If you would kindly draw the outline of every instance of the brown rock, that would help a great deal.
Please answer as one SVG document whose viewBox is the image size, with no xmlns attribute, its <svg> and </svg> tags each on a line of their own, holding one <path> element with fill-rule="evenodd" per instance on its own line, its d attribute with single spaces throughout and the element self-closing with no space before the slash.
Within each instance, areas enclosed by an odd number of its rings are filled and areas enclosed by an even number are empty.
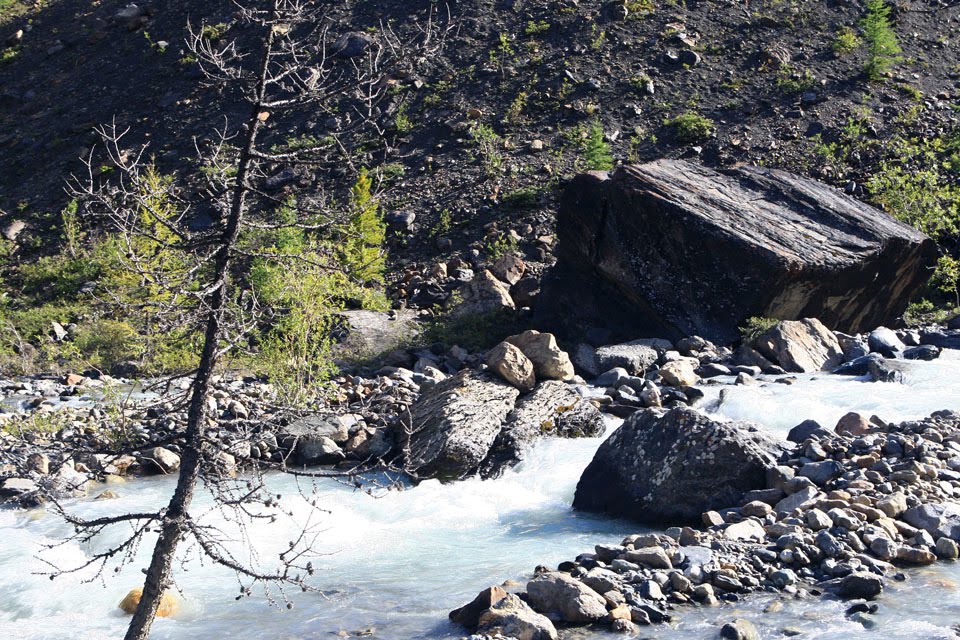
<svg viewBox="0 0 960 640">
<path fill-rule="evenodd" d="M 771 359 L 788 371 L 799 372 L 811 372 L 834 368 L 842 363 L 843 353 L 836 336 L 816 318 L 808 318 L 798 321 L 782 321 L 757 338 L 757 347 L 762 354 Z"/>
<path fill-rule="evenodd" d="M 533 389 L 536 383 L 536 379 L 534 371 L 534 365 L 528 357 L 516 346 L 508 342 L 501 342 L 490 351 L 487 357 L 487 365 L 505 380 L 522 391 L 529 391 Z"/>
<path fill-rule="evenodd" d="M 865 435 L 871 431 L 872 427 L 869 421 L 863 416 L 855 412 L 849 412 L 840 419 L 834 429 L 835 433 L 841 434 L 847 432 L 854 436 L 860 436 Z"/>
<path fill-rule="evenodd" d="M 506 341 L 518 347 L 533 364 L 537 379 L 565 380 L 573 377 L 575 373 L 573 365 L 568 354 L 558 347 L 555 336 L 549 333 L 543 333 L 533 330 L 529 330 L 520 334 L 509 337 Z"/>
<path fill-rule="evenodd" d="M 168 591 L 164 591 L 160 600 L 156 615 L 159 617 L 168 617 L 173 615 L 179 610 L 179 604 L 176 598 Z M 142 596 L 143 589 L 139 587 L 130 590 L 130 591 L 118 605 L 126 614 L 133 615 L 139 603 Z"/>
<path fill-rule="evenodd" d="M 506 597 L 507 593 L 504 589 L 498 586 L 492 586 L 480 592 L 473 601 L 449 613 L 449 619 L 454 622 L 463 626 L 473 629 L 478 626 L 480 616 L 498 602 Z"/>
</svg>

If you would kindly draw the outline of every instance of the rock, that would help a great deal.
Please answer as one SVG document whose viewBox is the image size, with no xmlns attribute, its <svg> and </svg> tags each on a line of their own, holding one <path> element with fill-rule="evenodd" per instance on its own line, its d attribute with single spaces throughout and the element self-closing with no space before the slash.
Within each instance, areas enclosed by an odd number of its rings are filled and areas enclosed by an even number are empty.
<svg viewBox="0 0 960 640">
<path fill-rule="evenodd" d="M 906 368 L 904 364 L 899 362 L 887 360 L 880 358 L 872 360 L 868 363 L 868 372 L 872 381 L 879 382 L 891 382 L 902 383 L 905 379 L 904 375 Z"/>
<path fill-rule="evenodd" d="M 811 438 L 815 438 L 819 439 L 830 435 L 829 431 L 823 428 L 820 424 L 813 420 L 806 420 L 801 423 L 790 430 L 787 436 L 787 440 L 799 444 Z"/>
<path fill-rule="evenodd" d="M 655 569 L 673 569 L 673 564 L 662 547 L 655 546 L 636 549 L 625 553 L 624 558 L 631 562 L 639 564 L 643 566 Z"/>
<path fill-rule="evenodd" d="M 516 595 L 508 594 L 479 616 L 477 632 L 490 636 L 498 634 L 506 638 L 514 638 L 518 640 L 557 640 L 558 636 L 554 625 L 547 617 L 537 613 Z"/>
<path fill-rule="evenodd" d="M 414 342 L 419 333 L 418 315 L 413 309 L 400 309 L 387 312 L 364 310 L 347 310 L 338 312 L 332 316 L 333 326 L 332 334 L 336 342 L 332 347 L 333 357 L 351 360 L 370 358 L 385 354 Z"/>
<path fill-rule="evenodd" d="M 812 486 L 808 486 L 787 496 L 778 502 L 774 507 L 774 511 L 780 514 L 789 514 L 812 502 L 819 494 L 818 490 Z"/>
<path fill-rule="evenodd" d="M 868 419 L 856 412 L 849 412 L 840 418 L 834 430 L 836 434 L 849 433 L 854 436 L 862 436 L 871 432 L 873 428 Z"/>
<path fill-rule="evenodd" d="M 734 422 L 720 424 L 689 408 L 675 408 L 664 414 L 649 410 L 635 413 L 601 445 L 592 461 L 580 478 L 574 500 L 574 508 L 626 517 L 649 524 L 668 523 L 672 525 L 698 522 L 704 512 L 737 504 L 746 491 L 766 488 L 766 470 L 775 465 L 782 447 L 751 424 Z"/>
<path fill-rule="evenodd" d="M 906 346 L 897 336 L 895 332 L 890 329 L 881 326 L 871 331 L 868 337 L 868 344 L 871 352 L 879 353 L 886 358 L 896 358 L 905 350 Z"/>
<path fill-rule="evenodd" d="M 407 425 L 412 431 L 409 444 L 410 452 L 409 469 L 420 478 L 436 477 L 445 480 L 457 479 L 474 473 L 487 456 L 519 394 L 516 388 L 492 378 L 466 370 L 431 387 L 411 406 Z"/>
<path fill-rule="evenodd" d="M 280 429 L 277 435 L 282 448 L 292 453 L 291 461 L 298 466 L 305 466 L 335 464 L 344 459 L 345 455 L 338 445 L 347 443 L 350 439 L 349 428 L 351 422 L 347 417 L 330 414 L 317 414 L 303 417 Z"/>
<path fill-rule="evenodd" d="M 462 301 L 451 312 L 455 317 L 480 316 L 514 311 L 516 307 L 510 296 L 510 292 L 506 285 L 495 278 L 490 271 L 484 270 L 471 281 L 466 283 L 458 290 Z"/>
<path fill-rule="evenodd" d="M 540 332 L 533 330 L 529 330 L 520 334 L 506 338 L 506 341 L 518 347 L 533 364 L 537 379 L 556 380 L 567 380 L 575 375 L 574 367 L 567 353 L 559 348 L 553 334 Z"/>
<path fill-rule="evenodd" d="M 638 166 L 621 167 L 612 174 L 593 172 L 574 177 L 564 191 L 557 222 L 557 264 L 545 284 L 540 316 L 571 329 L 601 325 L 629 335 L 647 334 L 678 338 L 696 334 L 722 345 L 739 339 L 738 329 L 748 317 L 819 318 L 823 323 L 846 333 L 857 333 L 892 321 L 901 315 L 917 287 L 926 281 L 937 258 L 935 244 L 927 237 L 878 210 L 827 185 L 778 170 L 761 167 L 744 167 L 719 171 L 678 160 L 665 159 Z"/>
<path fill-rule="evenodd" d="M 744 516 L 750 516 L 759 518 L 763 518 L 771 512 L 772 508 L 770 504 L 757 500 L 749 502 L 740 507 L 740 513 Z"/>
<path fill-rule="evenodd" d="M 960 549 L 956 542 L 946 537 L 942 537 L 937 540 L 935 548 L 935 552 L 938 558 L 942 560 L 957 560 L 960 555 Z"/>
<path fill-rule="evenodd" d="M 526 449 L 537 439 L 546 434 L 557 435 L 564 437 L 592 437 L 602 434 L 605 428 L 602 415 L 595 405 L 584 399 L 569 384 L 553 380 L 541 382 L 531 393 L 521 397 L 507 417 L 500 432 L 480 468 L 483 477 L 495 477 L 509 466 L 521 460 Z"/>
<path fill-rule="evenodd" d="M 455 623 L 473 629 L 478 626 L 480 615 L 507 596 L 507 592 L 502 588 L 498 586 L 492 586 L 480 592 L 474 600 L 460 608 L 454 610 L 449 613 L 449 619 Z"/>
<path fill-rule="evenodd" d="M 838 595 L 843 599 L 872 599 L 881 593 L 883 589 L 883 580 L 875 574 L 863 571 L 857 571 L 848 575 L 841 580 L 839 587 Z"/>
<path fill-rule="evenodd" d="M 749 541 L 762 542 L 765 538 L 765 531 L 757 520 L 748 519 L 728 526 L 723 532 L 724 539 L 739 541 Z"/>
<path fill-rule="evenodd" d="M 180 456 L 165 448 L 161 447 L 155 447 L 143 452 L 142 459 L 142 463 L 145 471 L 151 471 L 155 473 L 159 473 L 168 474 L 178 470 L 180 466 Z"/>
<path fill-rule="evenodd" d="M 349 32 L 341 35 L 333 42 L 331 49 L 331 53 L 337 57 L 346 58 L 354 58 L 363 55 L 374 42 L 371 36 L 362 32 Z"/>
<path fill-rule="evenodd" d="M 721 628 L 720 637 L 729 640 L 760 640 L 760 635 L 753 623 L 745 619 L 736 619 L 731 622 L 726 624 Z"/>
<path fill-rule="evenodd" d="M 585 343 L 579 343 L 574 351 L 572 359 L 576 369 L 585 377 L 589 379 L 596 378 L 601 372 L 595 348 Z"/>
<path fill-rule="evenodd" d="M 156 614 L 159 617 L 168 617 L 176 614 L 179 609 L 179 602 L 170 591 L 166 590 L 161 595 L 160 600 Z M 130 590 L 118 606 L 123 612 L 129 615 L 133 615 L 139 603 L 142 596 L 143 589 L 139 587 Z"/>
<path fill-rule="evenodd" d="M 536 382 L 533 363 L 523 353 L 518 347 L 508 342 L 502 342 L 488 352 L 487 365 L 509 383 L 523 392 L 533 389 Z"/>
<path fill-rule="evenodd" d="M 3 237 L 10 242 L 15 242 L 17 238 L 26 228 L 26 223 L 21 220 L 14 220 L 5 226 L 1 232 Z"/>
<path fill-rule="evenodd" d="M 765 356 L 788 371 L 797 372 L 812 372 L 834 368 L 842 362 L 843 354 L 836 336 L 814 317 L 796 321 L 782 321 L 761 335 L 756 342 L 758 350 Z"/>
<path fill-rule="evenodd" d="M 818 462 L 811 462 L 801 466 L 797 476 L 809 478 L 818 486 L 824 486 L 832 479 L 838 476 L 844 471 L 844 467 L 840 462 L 833 460 L 826 460 Z"/>
<path fill-rule="evenodd" d="M 620 366 L 632 375 L 641 375 L 654 364 L 658 361 L 661 351 L 644 341 L 626 343 L 599 347 L 596 351 L 599 371 L 606 371 Z"/>
<path fill-rule="evenodd" d="M 0 497 L 19 497 L 27 494 L 31 494 L 38 491 L 38 487 L 33 480 L 26 478 L 11 477 L 3 480 L 0 484 Z"/>
<path fill-rule="evenodd" d="M 906 496 L 901 492 L 896 492 L 876 502 L 875 507 L 891 518 L 896 518 L 905 512 L 908 507 Z"/>
<path fill-rule="evenodd" d="M 870 353 L 864 356 L 858 357 L 845 363 L 834 369 L 832 373 L 838 375 L 861 376 L 869 375 L 870 369 L 870 363 L 883 360 L 882 355 Z"/>
<path fill-rule="evenodd" d="M 249 416 L 249 409 L 240 402 L 236 400 L 231 400 L 227 407 L 227 411 L 232 418 L 239 419 L 247 419 Z"/>
<path fill-rule="evenodd" d="M 536 577 L 527 584 L 527 591 L 529 602 L 534 609 L 545 614 L 557 614 L 563 622 L 578 623 L 588 623 L 603 619 L 607 613 L 605 601 L 601 596 L 587 586 L 567 574 L 556 572 L 546 572 Z"/>
<path fill-rule="evenodd" d="M 491 271 L 496 278 L 510 285 L 516 285 L 522 278 L 526 269 L 526 265 L 522 259 L 512 254 L 506 254 L 495 260 L 490 268 Z"/>
<path fill-rule="evenodd" d="M 696 385 L 701 380 L 695 371 L 695 366 L 688 360 L 678 360 L 664 364 L 659 371 L 661 377 L 666 384 L 676 387 L 683 387 Z"/>
<path fill-rule="evenodd" d="M 941 349 L 934 345 L 922 345 L 908 348 L 902 354 L 904 359 L 911 360 L 916 360 L 931 361 L 937 359 L 941 353 Z"/>
<path fill-rule="evenodd" d="M 935 538 L 946 537 L 954 541 L 960 541 L 960 505 L 950 503 L 940 504 L 927 503 L 903 511 L 902 519 L 912 526 L 925 531 Z"/>
</svg>

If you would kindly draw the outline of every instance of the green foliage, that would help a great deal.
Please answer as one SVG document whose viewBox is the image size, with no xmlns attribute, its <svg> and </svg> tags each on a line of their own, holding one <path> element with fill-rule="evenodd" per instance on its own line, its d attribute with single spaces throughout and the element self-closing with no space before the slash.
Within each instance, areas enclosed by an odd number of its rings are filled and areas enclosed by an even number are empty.
<svg viewBox="0 0 960 640">
<path fill-rule="evenodd" d="M 477 122 L 470 128 L 469 133 L 475 144 L 487 175 L 492 177 L 500 173 L 503 163 L 503 140 L 490 126 Z"/>
<path fill-rule="evenodd" d="M 840 56 L 848 55 L 859 48 L 862 44 L 861 40 L 854 30 L 847 26 L 839 28 L 836 33 L 832 48 L 835 53 Z"/>
<path fill-rule="evenodd" d="M 11 46 L 1 49 L 0 50 L 0 65 L 11 62 L 18 56 L 20 50 L 19 47 Z"/>
<path fill-rule="evenodd" d="M 614 164 L 613 157 L 609 146 L 605 139 L 605 135 L 602 125 L 598 120 L 594 120 L 589 126 L 583 148 L 583 157 L 584 165 L 587 170 L 605 171 L 613 168 Z"/>
<path fill-rule="evenodd" d="M 381 215 L 379 205 L 372 193 L 372 182 L 366 169 L 361 170 L 351 191 L 350 218 L 342 252 L 343 262 L 350 275 L 366 283 L 383 283 L 386 264 L 384 245 L 386 237 L 386 226 Z"/>
<path fill-rule="evenodd" d="M 715 125 L 714 121 L 694 111 L 688 111 L 673 118 L 665 120 L 666 125 L 673 127 L 676 136 L 679 141 L 688 143 L 701 141 L 713 134 Z"/>
<path fill-rule="evenodd" d="M 960 306 L 960 261 L 949 255 L 944 255 L 939 258 L 936 270 L 930 284 L 952 297 L 956 306 Z"/>
<path fill-rule="evenodd" d="M 107 371 L 113 364 L 139 358 L 144 348 L 142 339 L 135 328 L 126 322 L 104 319 L 97 319 L 92 322 L 80 325 L 73 343 L 81 359 L 90 366 Z"/>
<path fill-rule="evenodd" d="M 407 111 L 407 105 L 404 103 L 397 108 L 394 124 L 397 133 L 404 135 L 413 131 L 414 129 L 414 125 Z"/>
<path fill-rule="evenodd" d="M 449 314 L 436 317 L 426 324 L 423 335 L 426 342 L 437 342 L 449 345 L 455 344 L 470 350 L 485 349 L 497 343 L 507 336 L 518 333 L 521 329 L 515 317 L 507 312 L 497 311 L 484 314 L 461 315 Z"/>
<path fill-rule="evenodd" d="M 744 325 L 738 328 L 744 344 L 754 344 L 757 339 L 764 333 L 776 325 L 780 321 L 774 318 L 753 316 L 746 319 Z"/>
<path fill-rule="evenodd" d="M 549 30 L 551 24 L 545 20 L 535 21 L 532 20 L 527 22 L 524 33 L 529 36 L 534 36 L 539 35 Z"/>
<path fill-rule="evenodd" d="M 230 28 L 230 24 L 223 23 L 211 24 L 207 23 L 202 25 L 200 32 L 201 37 L 211 42 L 217 42 L 223 37 Z"/>
<path fill-rule="evenodd" d="M 17 416 L 3 424 L 2 430 L 7 433 L 22 437 L 33 434 L 53 435 L 70 425 L 70 418 L 68 413 L 63 411 L 37 411 L 24 416 Z"/>
<path fill-rule="evenodd" d="M 639 19 L 654 13 L 655 9 L 654 0 L 624 0 L 623 5 L 624 8 L 627 12 L 627 19 Z"/>
<path fill-rule="evenodd" d="M 502 76 L 505 73 L 506 67 L 510 65 L 515 56 L 515 52 L 510 37 L 507 33 L 499 33 L 497 44 L 488 54 L 490 64 L 499 70 Z"/>
<path fill-rule="evenodd" d="M 504 118 L 504 122 L 512 124 L 520 124 L 523 120 L 523 112 L 526 107 L 528 99 L 528 94 L 524 91 L 520 91 L 511 103 L 506 112 Z"/>
<path fill-rule="evenodd" d="M 498 233 L 487 238 L 484 244 L 484 249 L 491 259 L 496 259 L 506 255 L 517 253 L 518 249 L 518 241 L 513 235 L 506 233 Z"/>
<path fill-rule="evenodd" d="M 82 248 L 81 245 L 83 238 L 78 215 L 78 202 L 74 199 L 69 201 L 61 212 L 62 228 L 62 233 L 67 254 L 72 258 L 76 258 L 80 253 Z"/>
<path fill-rule="evenodd" d="M 882 78 L 888 71 L 901 62 L 903 58 L 899 55 L 902 51 L 895 32 L 889 20 L 890 8 L 884 0 L 867 0 L 866 7 L 867 12 L 862 22 L 863 29 L 868 51 L 868 55 L 865 65 L 865 72 L 869 80 L 876 81 Z"/>
<path fill-rule="evenodd" d="M 502 199 L 503 203 L 511 207 L 519 209 L 532 207 L 537 204 L 538 197 L 540 190 L 535 187 L 529 187 L 518 189 L 505 194 Z"/>
<path fill-rule="evenodd" d="M 432 229 L 432 237 L 438 237 L 448 234 L 452 227 L 452 214 L 448 208 L 443 208 L 438 214 L 437 222 Z"/>
<path fill-rule="evenodd" d="M 816 84 L 816 80 L 813 74 L 809 69 L 804 69 L 801 73 L 788 65 L 782 65 L 778 71 L 776 83 L 778 88 L 783 92 L 789 94 L 797 94 L 812 89 Z"/>
</svg>

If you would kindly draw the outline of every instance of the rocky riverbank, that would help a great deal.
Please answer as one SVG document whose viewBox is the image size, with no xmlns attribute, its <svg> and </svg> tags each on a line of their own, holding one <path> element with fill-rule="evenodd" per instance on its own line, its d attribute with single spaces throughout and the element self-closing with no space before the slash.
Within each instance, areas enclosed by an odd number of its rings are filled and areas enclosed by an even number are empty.
<svg viewBox="0 0 960 640">
<path fill-rule="evenodd" d="M 620 545 L 599 545 L 552 570 L 539 566 L 523 592 L 511 595 L 499 588 L 486 590 L 472 603 L 451 613 L 451 619 L 481 633 L 530 638 L 556 638 L 556 626 L 589 624 L 626 633 L 637 633 L 642 625 L 669 621 L 682 613 L 682 605 L 710 606 L 737 601 L 753 591 L 780 592 L 792 597 L 822 596 L 869 600 L 881 593 L 887 580 L 904 580 L 901 568 L 957 560 L 960 537 L 960 509 L 954 504 L 960 492 L 960 413 L 940 411 L 925 419 L 894 424 L 849 413 L 831 431 L 807 420 L 789 434 L 794 445 L 784 451 L 780 443 L 758 443 L 752 425 L 733 423 L 719 425 L 687 408 L 667 411 L 647 410 L 633 415 L 601 448 L 579 484 L 575 505 L 650 522 L 663 522 L 666 513 L 683 523 L 683 507 L 703 506 L 698 523 L 667 528 L 665 532 L 627 535 Z M 675 433 L 677 425 L 693 433 L 678 446 L 645 448 L 633 445 L 657 432 Z M 730 442 L 750 442 L 758 452 L 756 465 L 738 465 Z M 721 630 L 724 638 L 758 638 L 750 622 L 739 620 Z M 740 487 L 739 498 L 724 508 L 713 508 L 715 497 Z M 848 613 L 869 626 L 871 605 L 854 604 Z M 713 492 L 691 493 L 693 477 L 718 485 Z M 657 469 L 662 482 L 635 475 L 644 464 Z M 605 468 L 607 483 L 592 482 L 594 464 Z M 728 474 L 716 473 L 726 464 Z M 721 428 L 726 438 L 715 438 Z M 638 505 L 648 511 L 637 515 Z"/>
</svg>

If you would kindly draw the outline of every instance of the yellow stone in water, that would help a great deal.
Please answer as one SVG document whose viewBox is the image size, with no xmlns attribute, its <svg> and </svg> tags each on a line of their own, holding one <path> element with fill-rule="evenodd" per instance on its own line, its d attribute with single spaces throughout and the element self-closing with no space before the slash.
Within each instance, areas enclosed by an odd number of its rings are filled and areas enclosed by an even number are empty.
<svg viewBox="0 0 960 640">
<path fill-rule="evenodd" d="M 168 617 L 174 615 L 177 611 L 179 606 L 177 600 L 169 591 L 165 591 L 161 597 L 157 612 L 157 617 Z M 126 614 L 133 615 L 140 601 L 143 590 L 139 586 L 131 590 L 118 605 Z"/>
</svg>

